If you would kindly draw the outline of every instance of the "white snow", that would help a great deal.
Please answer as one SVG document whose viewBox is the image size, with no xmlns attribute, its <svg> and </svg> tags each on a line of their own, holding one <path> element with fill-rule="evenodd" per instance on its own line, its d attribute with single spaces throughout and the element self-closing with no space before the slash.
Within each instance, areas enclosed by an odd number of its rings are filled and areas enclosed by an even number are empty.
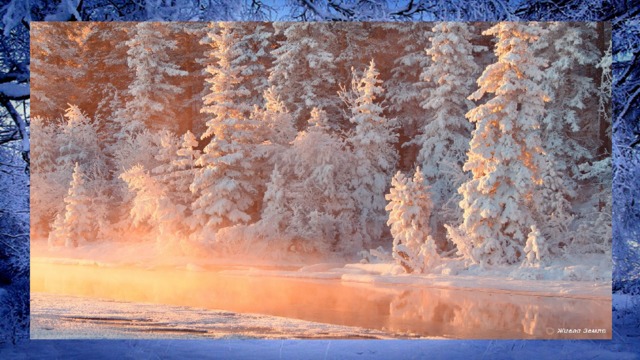
<svg viewBox="0 0 640 360">
<path fill-rule="evenodd" d="M 29 96 L 30 92 L 29 85 L 25 84 L 11 83 L 6 83 L 4 84 L 0 84 L 0 92 L 4 95 L 9 98 L 20 98 Z"/>
<path fill-rule="evenodd" d="M 98 339 L 161 338 L 188 338 L 201 337 L 205 338 L 278 339 L 291 339 L 330 338 L 355 339 L 359 338 L 384 339 L 392 336 L 382 331 L 337 325 L 318 323 L 294 319 L 256 314 L 242 314 L 233 312 L 154 304 L 134 303 L 31 292 L 31 339 Z"/>
<path fill-rule="evenodd" d="M 160 358 L 168 360 L 189 358 L 264 359 L 382 359 L 404 358 L 408 359 L 441 358 L 466 360 L 481 357 L 495 359 L 575 359 L 578 353 L 580 357 L 617 360 L 638 359 L 640 339 L 637 328 L 637 311 L 638 297 L 615 294 L 613 298 L 614 304 L 614 316 L 625 315 L 630 321 L 614 321 L 614 338 L 610 341 L 542 341 L 506 340 L 498 341 L 440 340 L 418 341 L 407 340 L 387 341 L 363 340 L 343 340 L 339 341 L 325 340 L 302 341 L 298 340 L 279 340 L 265 341 L 241 339 L 227 339 L 215 341 L 203 340 L 143 340 L 137 339 L 104 341 L 106 340 L 27 341 L 12 345 L 0 346 L 0 359 L 49 359 L 53 356 L 66 359 L 137 358 Z M 616 306 L 627 308 L 631 313 L 621 314 Z"/>
</svg>

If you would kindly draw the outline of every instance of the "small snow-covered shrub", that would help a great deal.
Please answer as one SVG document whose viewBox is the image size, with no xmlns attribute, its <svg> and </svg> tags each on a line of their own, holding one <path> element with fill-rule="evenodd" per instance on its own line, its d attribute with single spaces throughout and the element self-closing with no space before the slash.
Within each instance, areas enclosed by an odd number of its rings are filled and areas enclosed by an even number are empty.
<svg viewBox="0 0 640 360">
<path fill-rule="evenodd" d="M 429 236 L 430 230 L 429 223 L 432 206 L 428 189 L 424 184 L 424 178 L 418 166 L 412 180 L 399 171 L 393 178 L 390 191 L 386 198 L 389 202 L 385 209 L 389 212 L 389 218 L 387 223 L 390 227 L 393 238 L 393 248 L 392 257 L 409 273 L 419 273 L 428 270 L 438 262 L 439 258 L 433 239 Z"/>
<path fill-rule="evenodd" d="M 361 258 L 360 263 L 385 263 L 390 261 L 393 259 L 390 253 L 380 246 L 378 248 L 360 251 L 358 254 Z"/>
<path fill-rule="evenodd" d="M 524 263 L 528 265 L 538 266 L 547 262 L 548 258 L 548 248 L 544 238 L 539 231 L 535 225 L 531 226 L 531 231 L 528 235 L 527 241 L 524 250 L 526 258 Z"/>
</svg>

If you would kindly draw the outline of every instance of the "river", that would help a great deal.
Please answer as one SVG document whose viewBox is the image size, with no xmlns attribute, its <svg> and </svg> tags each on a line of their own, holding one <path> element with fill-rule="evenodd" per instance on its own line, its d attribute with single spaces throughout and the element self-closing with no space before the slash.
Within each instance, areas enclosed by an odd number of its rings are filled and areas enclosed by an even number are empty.
<svg viewBox="0 0 640 360">
<path fill-rule="evenodd" d="M 526 339 L 530 338 L 591 339 L 611 339 L 611 300 L 606 298 L 581 298 L 526 295 L 475 289 L 471 290 L 432 288 L 423 286 L 392 284 L 387 285 L 350 283 L 338 280 L 325 280 L 241 275 L 224 272 L 230 268 L 211 268 L 201 271 L 190 271 L 172 268 L 101 267 L 97 266 L 56 264 L 31 261 L 31 291 L 35 292 L 140 303 L 164 304 L 225 311 L 270 315 L 316 322 L 381 330 L 394 334 L 400 338 L 415 337 L 442 337 L 464 339 Z"/>
</svg>

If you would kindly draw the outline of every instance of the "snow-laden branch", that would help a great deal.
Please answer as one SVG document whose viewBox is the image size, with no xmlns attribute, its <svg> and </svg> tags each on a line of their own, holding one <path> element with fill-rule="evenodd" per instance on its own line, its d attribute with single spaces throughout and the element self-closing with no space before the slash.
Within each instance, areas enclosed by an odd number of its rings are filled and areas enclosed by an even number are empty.
<svg viewBox="0 0 640 360">
<path fill-rule="evenodd" d="M 17 64 L 14 69 L 8 72 L 4 73 L 0 75 L 0 84 L 5 84 L 13 82 L 24 83 L 29 82 L 29 66 L 25 64 Z"/>
<path fill-rule="evenodd" d="M 0 84 L 0 95 L 10 100 L 25 100 L 29 99 L 30 95 L 30 89 L 28 84 L 14 83 L 7 83 L 3 84 Z"/>
<path fill-rule="evenodd" d="M 637 86 L 635 90 L 631 96 L 629 96 L 623 108 L 618 116 L 619 121 L 620 120 L 624 120 L 627 112 L 628 112 L 631 107 L 636 101 L 640 95 L 640 86 Z"/>
<path fill-rule="evenodd" d="M 13 120 L 18 130 L 19 135 L 22 140 L 22 157 L 26 163 L 26 167 L 25 171 L 28 172 L 29 170 L 30 158 L 30 147 L 29 136 L 26 129 L 26 122 L 20 115 L 15 108 L 11 102 L 11 99 L 4 95 L 5 94 L 0 93 L 0 104 L 6 109 Z"/>
<path fill-rule="evenodd" d="M 320 18 L 324 20 L 331 21 L 344 21 L 349 20 L 340 13 L 336 14 L 332 14 L 324 10 L 317 6 L 313 1 L 303 0 L 299 0 L 300 4 L 304 7 L 308 9 L 313 13 Z M 336 8 L 334 5 L 334 9 Z"/>
</svg>

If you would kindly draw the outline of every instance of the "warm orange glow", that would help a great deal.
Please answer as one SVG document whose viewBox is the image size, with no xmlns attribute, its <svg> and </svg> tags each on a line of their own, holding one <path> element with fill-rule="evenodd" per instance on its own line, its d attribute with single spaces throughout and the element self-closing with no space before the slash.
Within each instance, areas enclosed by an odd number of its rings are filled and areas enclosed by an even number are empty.
<svg viewBox="0 0 640 360">
<path fill-rule="evenodd" d="M 312 321 L 387 330 L 399 335 L 446 336 L 461 338 L 509 338 L 518 337 L 555 338 L 555 334 L 546 334 L 547 327 L 562 327 L 564 323 L 578 324 L 583 327 L 611 329 L 610 300 L 558 298 L 485 292 L 481 290 L 449 290 L 411 286 L 346 283 L 336 280 L 316 280 L 222 274 L 220 268 L 197 272 L 166 268 L 151 270 L 122 267 L 115 268 L 41 263 L 36 258 L 31 267 L 31 291 L 135 302 L 155 303 L 282 316 Z"/>
</svg>

